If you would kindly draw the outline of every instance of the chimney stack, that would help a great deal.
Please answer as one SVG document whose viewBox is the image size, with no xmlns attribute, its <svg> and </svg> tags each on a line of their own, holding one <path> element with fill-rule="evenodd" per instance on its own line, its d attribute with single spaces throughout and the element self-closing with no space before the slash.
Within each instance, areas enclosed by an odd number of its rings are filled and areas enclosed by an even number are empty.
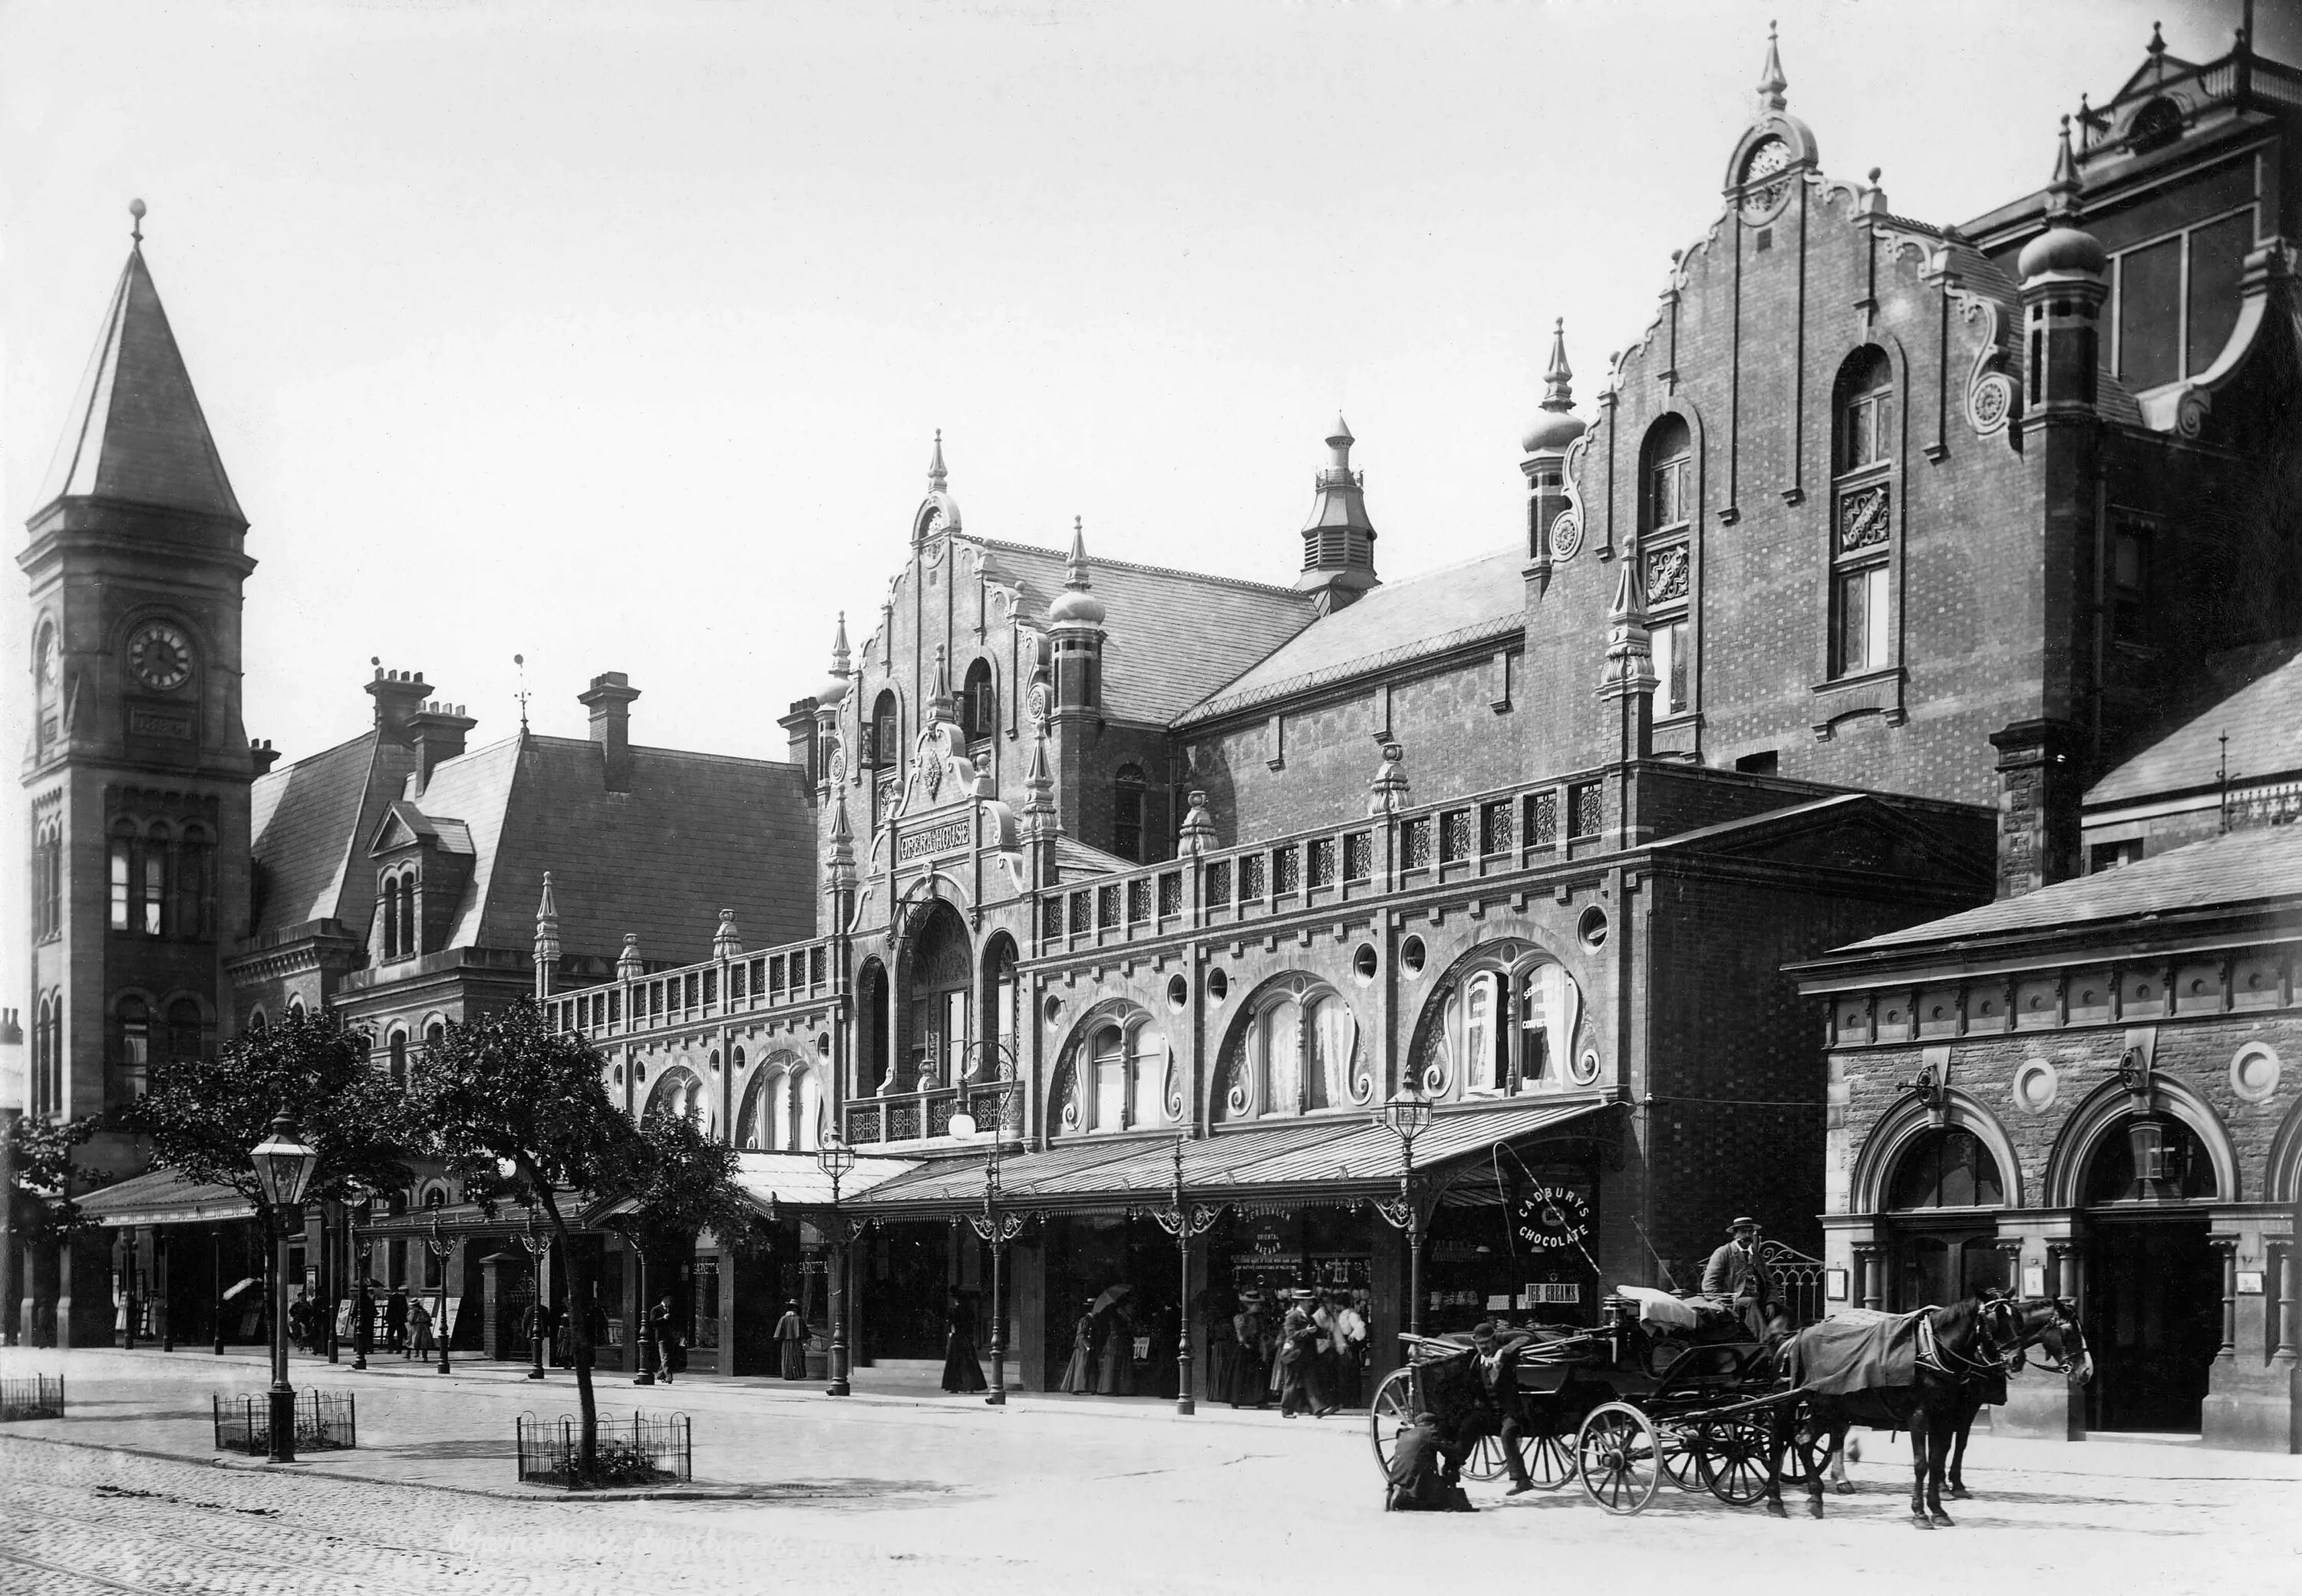
<svg viewBox="0 0 2302 1596">
<path fill-rule="evenodd" d="M 465 714 L 465 705 L 427 700 L 420 710 L 407 717 L 407 725 L 418 758 L 416 788 L 417 797 L 423 794 L 438 763 L 461 755 L 466 750 L 467 734 L 477 722 Z"/>
<path fill-rule="evenodd" d="M 632 791 L 632 764 L 629 737 L 629 704 L 640 695 L 640 691 L 630 687 L 626 672 L 606 672 L 593 677 L 590 688 L 578 698 L 590 712 L 591 738 L 602 748 L 606 791 L 614 792 Z"/>
<path fill-rule="evenodd" d="M 260 777 L 267 775 L 281 757 L 269 739 L 252 740 L 249 745 L 249 752 L 256 776 Z"/>
<path fill-rule="evenodd" d="M 407 721 L 424 701 L 430 689 L 419 671 L 390 672 L 382 668 L 380 659 L 371 658 L 375 675 L 365 690 L 375 700 L 374 724 L 378 732 L 392 742 L 407 744 L 410 740 Z"/>
</svg>

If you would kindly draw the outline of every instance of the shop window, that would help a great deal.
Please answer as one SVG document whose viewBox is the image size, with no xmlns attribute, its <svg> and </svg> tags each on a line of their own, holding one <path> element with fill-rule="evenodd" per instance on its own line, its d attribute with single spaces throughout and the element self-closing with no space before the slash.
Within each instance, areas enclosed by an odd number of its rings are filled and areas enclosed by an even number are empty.
<svg viewBox="0 0 2302 1596">
<path fill-rule="evenodd" d="M 2002 1205 L 2005 1200 L 2000 1169 L 1991 1153 L 1970 1130 L 1950 1127 L 1924 1134 L 1899 1160 L 1892 1184 L 1888 1207 L 1901 1211 L 1941 1208 L 1992 1207 Z"/>
</svg>

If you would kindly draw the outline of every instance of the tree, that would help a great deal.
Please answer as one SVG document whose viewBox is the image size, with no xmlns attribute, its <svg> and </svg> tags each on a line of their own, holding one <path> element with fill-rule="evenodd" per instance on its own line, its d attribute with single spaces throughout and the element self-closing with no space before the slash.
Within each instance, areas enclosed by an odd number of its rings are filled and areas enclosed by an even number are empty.
<svg viewBox="0 0 2302 1596">
<path fill-rule="evenodd" d="M 618 1175 L 618 1194 L 635 1214 L 643 1230 L 658 1235 L 688 1238 L 707 1229 L 729 1249 L 748 1253 L 756 1245 L 758 1212 L 732 1178 L 739 1162 L 734 1147 L 708 1137 L 691 1119 L 666 1111 L 650 1115 L 642 1126 L 636 1159 Z"/>
<path fill-rule="evenodd" d="M 82 1215 L 74 1198 L 105 1184 L 113 1177 L 101 1172 L 79 1169 L 71 1162 L 72 1149 L 87 1141 L 105 1122 L 101 1116 L 59 1123 L 24 1114 L 9 1121 L 0 1143 L 0 1168 L 5 1175 L 8 1231 L 21 1242 L 36 1245 L 47 1244 L 99 1226 L 103 1222 Z"/>
<path fill-rule="evenodd" d="M 587 1308 L 594 1295 L 589 1260 L 576 1246 L 563 1198 L 617 1190 L 649 1166 L 648 1145 L 604 1088 L 601 1059 L 578 1034 L 554 1030 L 537 1004 L 524 997 L 500 1012 L 467 1024 L 452 1024 L 417 1057 L 410 1083 L 410 1106 L 434 1136 L 438 1154 L 486 1212 L 508 1198 L 545 1214 L 569 1269 L 572 1307 L 569 1318 L 582 1425 L 578 1471 L 588 1478 L 597 1468 L 597 1409 L 591 1379 L 592 1338 Z"/>
<path fill-rule="evenodd" d="M 189 1180 L 227 1186 L 251 1203 L 268 1236 L 277 1238 L 287 1216 L 271 1211 L 249 1155 L 281 1113 L 289 1114 L 318 1156 L 304 1195 L 306 1201 L 357 1202 L 407 1185 L 413 1176 L 408 1163 L 422 1137 L 404 1097 L 372 1063 L 367 1040 L 332 1016 L 290 1012 L 283 1020 L 227 1042 L 214 1059 L 172 1059 L 155 1063 L 146 1095 L 122 1113 L 125 1123 L 152 1138 L 155 1161 Z M 265 1247 L 266 1275 L 274 1267 L 273 1247 Z"/>
</svg>

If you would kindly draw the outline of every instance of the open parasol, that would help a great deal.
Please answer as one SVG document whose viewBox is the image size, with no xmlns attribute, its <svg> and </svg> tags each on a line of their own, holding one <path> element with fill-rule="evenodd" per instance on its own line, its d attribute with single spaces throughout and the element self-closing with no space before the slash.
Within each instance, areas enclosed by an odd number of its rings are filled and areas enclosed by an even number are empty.
<svg viewBox="0 0 2302 1596">
<path fill-rule="evenodd" d="M 1132 1284 L 1122 1282 L 1114 1284 L 1105 1289 L 1090 1306 L 1090 1314 L 1100 1313 L 1123 1297 L 1133 1293 Z"/>
</svg>

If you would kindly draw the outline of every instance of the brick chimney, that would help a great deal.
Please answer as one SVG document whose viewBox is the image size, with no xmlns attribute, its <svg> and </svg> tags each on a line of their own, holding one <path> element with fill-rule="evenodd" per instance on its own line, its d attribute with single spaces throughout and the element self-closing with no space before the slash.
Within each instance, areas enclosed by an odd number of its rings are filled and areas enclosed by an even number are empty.
<svg viewBox="0 0 2302 1596">
<path fill-rule="evenodd" d="M 419 797 L 428 786 L 431 776 L 439 763 L 460 755 L 466 751 L 467 733 L 477 722 L 465 714 L 465 706 L 428 700 L 420 710 L 408 717 L 408 729 L 418 755 L 416 792 Z"/>
<path fill-rule="evenodd" d="M 250 741 L 249 752 L 256 775 L 259 777 L 268 774 L 281 757 L 269 739 Z"/>
<path fill-rule="evenodd" d="M 376 673 L 365 690 L 375 700 L 374 724 L 378 732 L 391 741 L 404 744 L 410 743 L 407 721 L 424 701 L 430 689 L 419 672 L 390 672 L 381 667 L 380 659 L 371 659 Z"/>
<path fill-rule="evenodd" d="M 640 691 L 630 687 L 626 672 L 606 672 L 593 677 L 590 688 L 578 698 L 590 711 L 591 739 L 601 746 L 606 791 L 628 793 L 632 788 L 632 764 L 629 737 L 629 704 L 640 695 Z"/>
</svg>

